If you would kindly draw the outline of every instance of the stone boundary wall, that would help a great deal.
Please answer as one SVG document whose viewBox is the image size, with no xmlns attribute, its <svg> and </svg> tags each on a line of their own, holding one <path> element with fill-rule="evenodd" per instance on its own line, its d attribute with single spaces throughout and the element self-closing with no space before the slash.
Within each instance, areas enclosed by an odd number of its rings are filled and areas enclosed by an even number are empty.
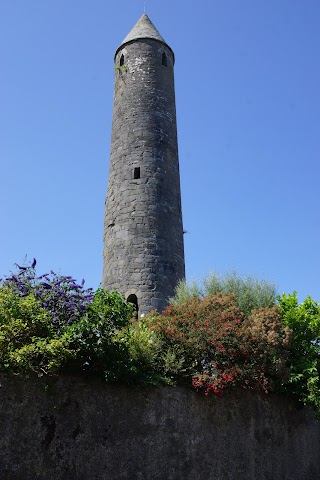
<svg viewBox="0 0 320 480">
<path fill-rule="evenodd" d="M 311 408 L 301 408 L 294 402 L 284 397 L 255 395 L 244 391 L 231 392 L 220 398 L 203 396 L 182 387 L 165 387 L 154 389 L 139 389 L 108 385 L 73 377 L 45 378 L 25 378 L 0 375 L 0 480 L 116 480 L 125 479 L 158 480 L 316 480 L 320 478 L 320 424 L 316 421 Z"/>
</svg>

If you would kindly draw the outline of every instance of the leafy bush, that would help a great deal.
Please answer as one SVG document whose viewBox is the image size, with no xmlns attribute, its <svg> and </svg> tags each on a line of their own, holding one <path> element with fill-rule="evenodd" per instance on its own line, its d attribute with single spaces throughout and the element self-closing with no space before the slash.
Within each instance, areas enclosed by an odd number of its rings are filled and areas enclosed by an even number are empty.
<svg viewBox="0 0 320 480">
<path fill-rule="evenodd" d="M 180 306 L 189 299 L 193 297 L 199 297 L 199 298 L 204 296 L 204 289 L 198 284 L 196 280 L 193 280 L 190 284 L 184 279 L 178 283 L 176 288 L 174 297 L 169 298 L 169 304 L 176 306 Z"/>
<path fill-rule="evenodd" d="M 70 277 L 44 276 L 38 277 L 34 276 L 34 267 L 19 267 L 19 273 L 5 280 L 0 289 L 0 369 L 14 373 L 26 372 L 30 370 L 40 373 L 52 373 L 64 370 L 83 372 L 94 375 L 102 376 L 108 380 L 124 379 L 127 374 L 127 366 L 130 362 L 127 345 L 119 340 L 118 334 L 124 327 L 128 327 L 133 308 L 131 304 L 127 304 L 121 296 L 113 292 L 108 292 L 98 289 L 95 295 L 89 294 Z"/>
<path fill-rule="evenodd" d="M 99 319 L 105 323 L 105 328 L 112 332 L 116 331 L 123 327 L 128 326 L 134 310 L 134 307 L 132 303 L 126 303 L 121 295 L 116 292 L 111 292 L 98 288 L 94 294 L 90 303 L 87 309 L 87 316 L 89 320 Z"/>
<path fill-rule="evenodd" d="M 70 335 L 72 348 L 77 351 L 76 358 L 72 365 L 72 369 L 103 377 L 107 380 L 111 381 L 124 380 L 128 376 L 129 358 L 128 349 L 126 343 L 121 340 L 121 332 L 124 327 L 128 327 L 133 311 L 133 305 L 125 302 L 123 298 L 115 292 L 110 292 L 98 289 L 94 296 L 92 303 L 88 307 L 86 315 L 69 327 L 68 331 Z"/>
<path fill-rule="evenodd" d="M 283 326 L 278 311 L 273 307 L 260 311 L 255 311 L 252 318 L 246 321 L 243 313 L 236 304 L 234 295 L 219 292 L 215 295 L 211 295 L 201 298 L 193 296 L 180 305 L 173 305 L 168 307 L 161 316 L 151 317 L 150 322 L 150 328 L 161 338 L 166 350 L 174 352 L 176 366 L 181 365 L 180 371 L 174 371 L 175 375 L 191 378 L 193 386 L 197 389 L 203 389 L 206 394 L 212 393 L 220 395 L 227 386 L 234 386 L 267 392 L 268 388 L 274 389 L 274 379 L 279 379 L 283 374 L 291 332 Z"/>
<path fill-rule="evenodd" d="M 91 289 L 84 289 L 84 281 L 79 284 L 70 276 L 56 275 L 52 270 L 49 274 L 35 276 L 35 259 L 31 266 L 17 266 L 18 271 L 0 283 L 0 369 L 13 374 L 34 371 L 40 375 L 65 371 L 97 376 L 109 381 L 131 384 L 152 384 L 184 382 L 199 390 L 220 396 L 227 387 L 237 387 L 265 392 L 272 391 L 283 392 L 315 407 L 320 419 L 320 305 L 309 297 L 299 305 L 296 293 L 279 297 L 276 305 L 274 285 L 248 277 L 244 281 L 234 273 L 223 278 L 213 275 L 205 281 L 201 289 L 196 282 L 188 286 L 185 282 L 179 284 L 173 303 L 160 316 L 156 311 L 138 322 L 132 320 L 134 307 L 119 294 L 98 289 L 94 294 Z"/>
<path fill-rule="evenodd" d="M 272 390 L 276 389 L 289 379 L 290 374 L 287 363 L 290 352 L 292 337 L 292 332 L 290 328 L 285 325 L 281 317 L 279 307 L 274 305 L 273 307 L 263 307 L 252 312 L 249 317 L 244 320 L 242 327 L 242 332 L 244 336 L 250 338 L 250 345 L 254 345 L 254 350 L 250 352 L 251 360 L 253 363 L 262 362 L 265 373 L 267 375 L 269 386 Z"/>
<path fill-rule="evenodd" d="M 69 331 L 71 339 L 71 345 L 77 352 L 76 357 L 71 366 L 76 372 L 80 371 L 103 378 L 107 381 L 118 382 L 129 384 L 154 385 L 165 382 L 170 384 L 170 379 L 160 367 L 163 354 L 163 345 L 159 338 L 147 326 L 147 322 L 143 319 L 139 322 L 131 321 L 135 306 L 130 303 L 126 303 L 119 294 L 98 289 L 89 307 L 86 315 L 79 321 L 70 326 Z"/>
<path fill-rule="evenodd" d="M 249 276 L 243 279 L 235 272 L 231 272 L 224 276 L 220 276 L 213 273 L 203 281 L 203 286 L 198 285 L 197 281 L 193 281 L 189 286 L 184 280 L 178 284 L 175 295 L 170 301 L 173 305 L 180 305 L 191 297 L 201 297 L 215 294 L 221 292 L 229 294 L 232 293 L 239 308 L 247 316 L 252 310 L 263 307 L 270 307 L 276 304 L 276 289 L 275 285 L 264 280 L 259 280 Z"/>
<path fill-rule="evenodd" d="M 278 298 L 280 312 L 285 323 L 292 331 L 292 341 L 288 363 L 291 375 L 289 381 L 285 384 L 283 388 L 285 392 L 297 398 L 304 403 L 313 405 L 317 411 L 320 418 L 320 381 L 319 377 L 320 365 L 320 304 L 314 300 L 309 296 L 299 305 L 297 295 L 295 291 L 294 293 L 288 295 L 284 294 Z"/>
<path fill-rule="evenodd" d="M 130 362 L 129 375 L 130 383 L 138 383 L 141 385 L 157 385 L 160 383 L 164 383 L 168 384 L 172 382 L 166 371 L 162 367 L 162 360 L 165 353 L 164 346 L 161 340 L 148 326 L 148 320 L 143 318 L 138 322 L 131 322 L 127 330 L 122 330 L 122 341 L 127 345 Z"/>
<path fill-rule="evenodd" d="M 21 266 L 17 265 L 18 271 L 5 279 L 2 284 L 10 289 L 20 297 L 24 297 L 32 293 L 38 298 L 42 307 L 50 314 L 52 320 L 52 324 L 57 330 L 62 329 L 64 325 L 73 323 L 80 319 L 84 314 L 93 297 L 92 289 L 84 289 L 84 280 L 79 284 L 70 276 L 66 276 L 55 274 L 52 270 L 50 273 L 37 276 L 35 268 L 36 266 L 36 260 L 34 259 L 31 265 Z"/>
<path fill-rule="evenodd" d="M 159 338 L 148 328 L 146 319 L 142 318 L 139 322 L 132 322 L 127 330 L 123 339 L 128 347 L 129 354 L 132 361 L 136 366 L 137 369 L 148 371 L 152 371 L 157 369 L 158 358 L 162 348 L 162 344 Z"/>
<path fill-rule="evenodd" d="M 23 296 L 19 295 L 7 286 L 0 287 L 0 369 L 10 372 L 15 373 L 25 372 L 31 370 L 41 373 L 55 372 L 61 370 L 70 359 L 74 357 L 74 352 L 69 349 L 69 338 L 67 333 L 63 334 L 58 337 L 55 327 L 52 322 L 50 315 L 42 306 L 40 301 L 33 292 Z"/>
</svg>

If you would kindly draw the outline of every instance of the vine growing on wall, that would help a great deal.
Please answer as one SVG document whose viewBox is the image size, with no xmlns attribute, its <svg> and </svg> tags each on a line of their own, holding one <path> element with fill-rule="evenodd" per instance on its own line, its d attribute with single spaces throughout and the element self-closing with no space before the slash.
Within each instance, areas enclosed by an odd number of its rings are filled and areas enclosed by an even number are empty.
<svg viewBox="0 0 320 480">
<path fill-rule="evenodd" d="M 127 72 L 127 65 L 124 64 L 119 66 L 114 67 L 114 70 L 119 72 L 121 74 L 125 72 Z"/>
</svg>

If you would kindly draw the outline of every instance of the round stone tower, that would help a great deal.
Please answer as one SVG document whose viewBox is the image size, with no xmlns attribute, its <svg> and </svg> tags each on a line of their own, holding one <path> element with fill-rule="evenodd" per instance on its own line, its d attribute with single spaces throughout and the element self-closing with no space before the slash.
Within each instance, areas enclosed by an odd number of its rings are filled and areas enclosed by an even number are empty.
<svg viewBox="0 0 320 480">
<path fill-rule="evenodd" d="M 176 285 L 185 275 L 182 219 L 177 137 L 174 80 L 174 54 L 145 13 L 124 40 L 115 53 L 115 80 L 109 180 L 105 211 L 103 289 L 120 291 L 128 301 L 135 304 L 140 315 L 155 309 L 161 310 L 166 306 L 168 298 L 173 295 Z"/>
</svg>

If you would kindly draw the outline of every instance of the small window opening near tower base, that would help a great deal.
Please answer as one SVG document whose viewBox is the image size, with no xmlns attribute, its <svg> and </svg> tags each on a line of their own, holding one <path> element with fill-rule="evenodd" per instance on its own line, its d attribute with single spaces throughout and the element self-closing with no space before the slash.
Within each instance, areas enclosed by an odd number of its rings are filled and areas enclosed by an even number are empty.
<svg viewBox="0 0 320 480">
<path fill-rule="evenodd" d="M 167 57 L 165 53 L 163 51 L 162 58 L 162 65 L 166 67 L 167 67 Z"/>
<path fill-rule="evenodd" d="M 140 177 L 140 167 L 135 167 L 133 173 L 133 178 L 135 179 L 139 179 Z"/>
<path fill-rule="evenodd" d="M 136 318 L 138 318 L 138 309 L 139 311 L 138 304 L 138 300 L 136 295 L 134 294 L 130 294 L 127 299 L 127 303 L 130 303 L 134 305 L 134 311 L 133 316 Z"/>
<path fill-rule="evenodd" d="M 122 54 L 120 58 L 120 67 L 124 65 L 124 55 Z"/>
</svg>

